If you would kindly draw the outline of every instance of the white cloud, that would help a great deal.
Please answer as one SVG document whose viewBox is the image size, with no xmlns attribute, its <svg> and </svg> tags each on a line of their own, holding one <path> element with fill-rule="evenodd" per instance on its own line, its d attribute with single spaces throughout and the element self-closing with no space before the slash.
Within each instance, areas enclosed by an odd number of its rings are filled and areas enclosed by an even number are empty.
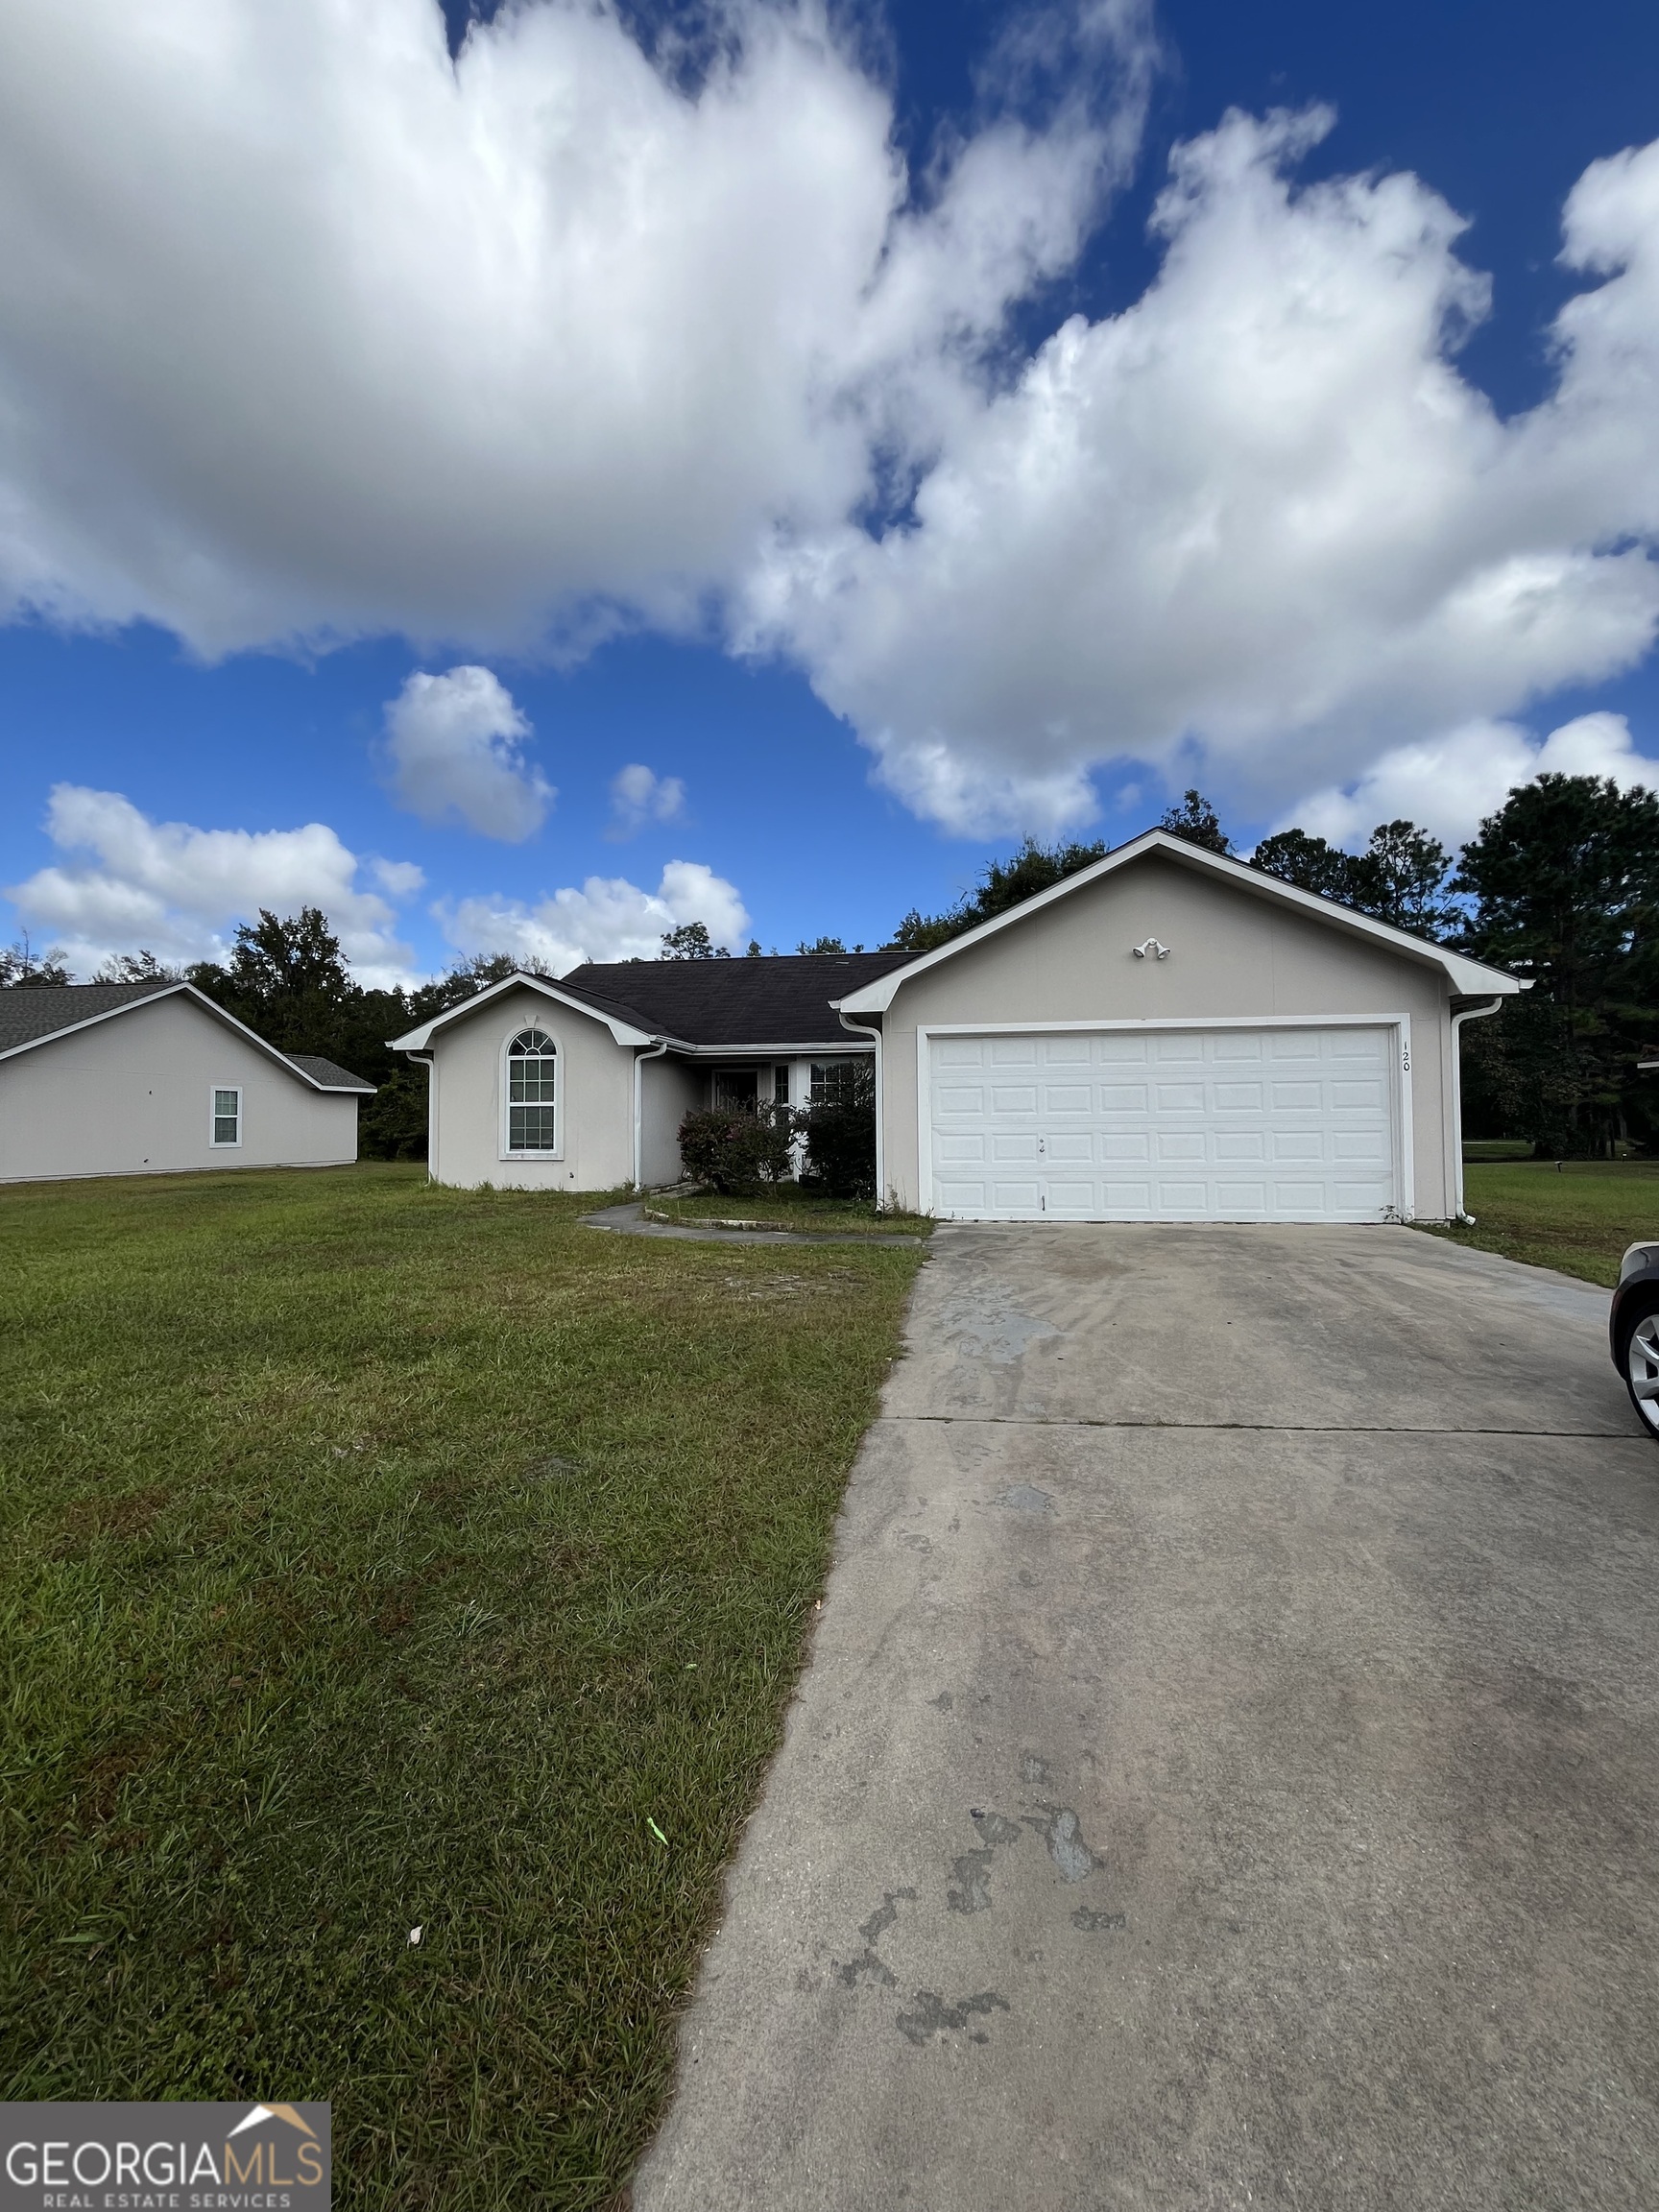
<svg viewBox="0 0 1659 2212">
<path fill-rule="evenodd" d="M 434 909 L 450 942 L 463 953 L 508 951 L 538 962 L 561 975 L 586 960 L 606 961 L 658 957 L 663 933 L 691 921 L 705 922 L 715 944 L 731 948 L 741 942 L 751 921 L 735 887 L 701 863 L 674 860 L 665 866 L 656 894 L 623 879 L 589 877 L 580 888 L 560 888 L 535 904 L 478 897 Z"/>
<path fill-rule="evenodd" d="M 684 813 L 685 784 L 679 778 L 660 778 L 645 764 L 632 763 L 624 766 L 612 781 L 611 789 L 613 823 L 609 834 L 615 839 L 632 835 L 649 823 L 668 823 Z"/>
<path fill-rule="evenodd" d="M 610 0 L 523 0 L 472 26 L 452 64 L 437 0 L 57 0 L 0 12 L 0 234 L 6 241 L 7 315 L 0 342 L 0 597 L 73 618 L 160 621 L 206 654 L 298 637 L 317 642 L 388 631 L 491 646 L 601 634 L 620 618 L 702 626 L 709 600 L 742 574 L 764 529 L 835 522 L 871 489 L 873 440 L 936 424 L 965 384 L 959 356 L 1001 329 L 1011 300 L 1071 260 L 1107 187 L 1133 153 L 1151 56 L 1143 0 L 1087 5 L 1070 61 L 1081 84 L 1113 73 L 1117 104 L 1061 94 L 1042 132 L 999 120 L 941 160 L 924 209 L 910 209 L 889 98 L 830 28 L 823 0 L 726 0 L 712 12 L 719 44 L 695 90 L 647 59 Z"/>
<path fill-rule="evenodd" d="M 1069 270 L 1136 154 L 1155 51 L 1143 0 L 1091 0 L 1025 19 L 989 66 L 986 120 L 911 177 L 897 149 L 891 97 L 830 29 L 821 0 L 725 0 L 719 49 L 694 84 L 646 59 L 611 0 L 522 0 L 472 28 L 453 65 L 434 1 L 61 0 L 0 12 L 0 235 L 6 240 L 7 315 L 0 336 L 0 604 L 76 621 L 156 620 L 204 652 L 385 633 L 572 653 L 626 623 L 723 635 L 736 651 L 791 657 L 876 754 L 878 773 L 912 809 L 959 831 L 1065 828 L 1092 812 L 1095 769 L 1201 781 L 1234 811 L 1265 817 L 1306 791 L 1344 787 L 1401 749 L 1628 668 L 1651 649 L 1659 610 L 1659 143 L 1593 163 L 1566 203 L 1563 262 L 1583 283 L 1554 323 L 1555 386 L 1532 411 L 1503 421 L 1457 367 L 1457 341 L 1486 310 L 1487 281 L 1459 258 L 1460 218 L 1417 177 L 1376 174 L 1296 187 L 1293 168 L 1330 118 L 1234 115 L 1176 151 L 1155 223 L 1164 261 L 1142 299 L 1098 323 L 1071 316 L 1022 362 L 1010 352 L 1015 310 Z M 490 822 L 527 820 L 536 783 L 521 762 L 491 782 Z M 475 817 L 435 771 L 425 798 Z"/>
<path fill-rule="evenodd" d="M 223 956 L 233 926 L 265 907 L 284 916 L 311 903 L 325 912 L 359 980 L 387 986 L 411 979 L 412 954 L 395 936 L 396 915 L 385 900 L 358 884 L 359 862 L 331 829 L 316 822 L 289 831 L 204 830 L 180 823 L 154 823 L 120 794 L 60 783 L 51 792 L 45 828 L 65 858 L 6 891 L 26 924 L 62 943 L 76 973 L 88 973 L 112 953 L 147 948 L 173 964 Z M 376 876 L 412 887 L 421 874 L 406 863 L 373 863 Z"/>
<path fill-rule="evenodd" d="M 430 823 L 458 819 L 481 834 L 508 842 L 521 842 L 540 828 L 556 793 L 521 754 L 518 742 L 530 734 L 530 725 L 493 673 L 484 666 L 461 664 L 439 676 L 415 671 L 386 709 L 387 749 L 391 785 L 399 805 Z"/>
<path fill-rule="evenodd" d="M 1331 787 L 1315 793 L 1289 811 L 1276 827 L 1297 826 L 1334 844 L 1357 846 L 1381 823 L 1405 817 L 1431 830 L 1452 853 L 1473 836 L 1481 819 L 1501 807 L 1510 790 L 1544 773 L 1609 778 L 1623 789 L 1636 784 L 1659 789 L 1659 763 L 1637 755 L 1625 716 L 1603 711 L 1587 714 L 1560 726 L 1540 742 L 1512 723 L 1479 722 L 1384 754 L 1348 789 Z"/>
<path fill-rule="evenodd" d="M 1323 780 L 1344 781 L 1424 730 L 1512 712 L 1530 697 L 1625 669 L 1647 652 L 1659 620 L 1659 568 L 1647 554 L 1659 523 L 1659 145 L 1592 167 L 1567 205 L 1568 265 L 1607 281 L 1573 300 L 1556 322 L 1557 387 L 1534 412 L 1505 424 L 1455 367 L 1455 341 L 1485 311 L 1486 283 L 1456 257 L 1460 220 L 1415 177 L 1379 175 L 1293 189 L 1286 173 L 1331 119 L 1233 116 L 1180 150 L 1155 220 L 1166 256 L 1154 284 L 1124 313 L 1093 325 L 1074 316 L 1042 347 L 1013 387 L 953 423 L 902 527 L 778 537 L 751 589 L 749 641 L 797 653 L 822 694 L 876 749 L 884 780 L 920 811 L 966 832 L 1083 819 L 1093 763 L 1141 758 L 1262 813 Z"/>
</svg>

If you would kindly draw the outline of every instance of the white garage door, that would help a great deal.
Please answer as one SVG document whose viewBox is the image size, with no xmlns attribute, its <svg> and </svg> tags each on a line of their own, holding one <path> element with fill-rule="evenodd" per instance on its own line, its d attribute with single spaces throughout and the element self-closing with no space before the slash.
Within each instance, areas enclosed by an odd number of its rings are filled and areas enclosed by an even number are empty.
<svg viewBox="0 0 1659 2212">
<path fill-rule="evenodd" d="M 928 1040 L 932 1207 L 942 1217 L 1032 1219 L 1358 1221 L 1378 1219 L 1398 1203 L 1393 1122 L 1395 1031 L 1389 1026 L 1073 1032 L 935 1037 Z"/>
</svg>

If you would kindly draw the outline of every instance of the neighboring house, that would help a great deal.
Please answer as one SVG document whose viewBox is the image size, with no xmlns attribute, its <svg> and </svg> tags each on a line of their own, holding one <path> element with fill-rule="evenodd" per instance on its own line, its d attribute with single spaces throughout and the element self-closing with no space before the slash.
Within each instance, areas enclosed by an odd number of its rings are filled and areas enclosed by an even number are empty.
<svg viewBox="0 0 1659 2212">
<path fill-rule="evenodd" d="M 685 1109 L 741 1095 L 804 1100 L 836 1081 L 835 1062 L 861 1050 L 877 1057 L 878 1183 L 887 1203 L 959 1219 L 1354 1221 L 1455 1215 L 1462 1211 L 1457 1028 L 1522 987 L 1511 976 L 1155 830 L 933 952 L 584 966 L 558 982 L 518 974 L 397 1041 L 432 1066 L 430 1170 L 442 1182 L 589 1190 L 668 1182 L 680 1171 L 675 1132 Z"/>
<path fill-rule="evenodd" d="M 373 1094 L 373 1087 L 319 1056 L 279 1053 L 188 983 L 13 986 L 0 991 L 0 1182 L 244 1166 L 336 1165 L 356 1160 L 358 1100 Z"/>
</svg>

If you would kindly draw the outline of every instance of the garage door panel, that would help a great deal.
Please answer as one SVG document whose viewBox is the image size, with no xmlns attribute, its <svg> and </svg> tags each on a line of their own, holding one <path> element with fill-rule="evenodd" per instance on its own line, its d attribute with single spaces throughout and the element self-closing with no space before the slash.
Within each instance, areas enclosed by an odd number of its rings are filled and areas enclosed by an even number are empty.
<svg viewBox="0 0 1659 2212">
<path fill-rule="evenodd" d="M 1377 1026 L 1034 1033 L 930 1041 L 933 1204 L 939 1214 L 973 1218 L 1357 1220 L 1380 1218 L 1396 1205 L 1392 1029 Z"/>
<path fill-rule="evenodd" d="M 1214 1180 L 1214 1192 L 1221 1208 L 1232 1219 L 1253 1214 L 1264 1214 L 1268 1208 L 1268 1187 L 1264 1180 L 1219 1176 Z"/>
<path fill-rule="evenodd" d="M 1104 1165 L 1137 1162 L 1150 1162 L 1152 1147 L 1151 1132 L 1147 1131 L 1128 1132 L 1109 1129 L 1102 1133 L 1099 1142 L 1099 1157 Z"/>
<path fill-rule="evenodd" d="M 1094 1162 L 1094 1141 L 1093 1132 L 1082 1130 L 1067 1130 L 1047 1134 L 1045 1146 L 1046 1156 L 1052 1166 L 1059 1166 Z"/>
<path fill-rule="evenodd" d="M 1198 1163 L 1206 1160 L 1207 1148 L 1203 1131 L 1160 1129 L 1154 1132 L 1156 1157 L 1160 1163 L 1176 1164 Z"/>
<path fill-rule="evenodd" d="M 994 1178 L 991 1186 L 993 1205 L 998 1212 L 1016 1218 L 1030 1218 L 1041 1214 L 1042 1188 L 1035 1179 L 1027 1180 Z"/>
<path fill-rule="evenodd" d="M 1214 1156 L 1218 1166 L 1248 1162 L 1265 1162 L 1267 1154 L 1267 1135 L 1262 1130 L 1223 1130 L 1215 1132 L 1214 1142 Z"/>
</svg>

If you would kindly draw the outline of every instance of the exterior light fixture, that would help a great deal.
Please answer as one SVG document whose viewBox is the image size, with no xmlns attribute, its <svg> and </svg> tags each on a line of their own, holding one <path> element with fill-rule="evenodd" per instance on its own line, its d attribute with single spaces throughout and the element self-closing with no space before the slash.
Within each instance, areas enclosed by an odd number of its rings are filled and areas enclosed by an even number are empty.
<svg viewBox="0 0 1659 2212">
<path fill-rule="evenodd" d="M 1161 962 L 1168 958 L 1170 949 L 1154 937 L 1149 938 L 1132 948 L 1133 955 L 1137 960 L 1143 960 L 1150 956 Z"/>
</svg>

